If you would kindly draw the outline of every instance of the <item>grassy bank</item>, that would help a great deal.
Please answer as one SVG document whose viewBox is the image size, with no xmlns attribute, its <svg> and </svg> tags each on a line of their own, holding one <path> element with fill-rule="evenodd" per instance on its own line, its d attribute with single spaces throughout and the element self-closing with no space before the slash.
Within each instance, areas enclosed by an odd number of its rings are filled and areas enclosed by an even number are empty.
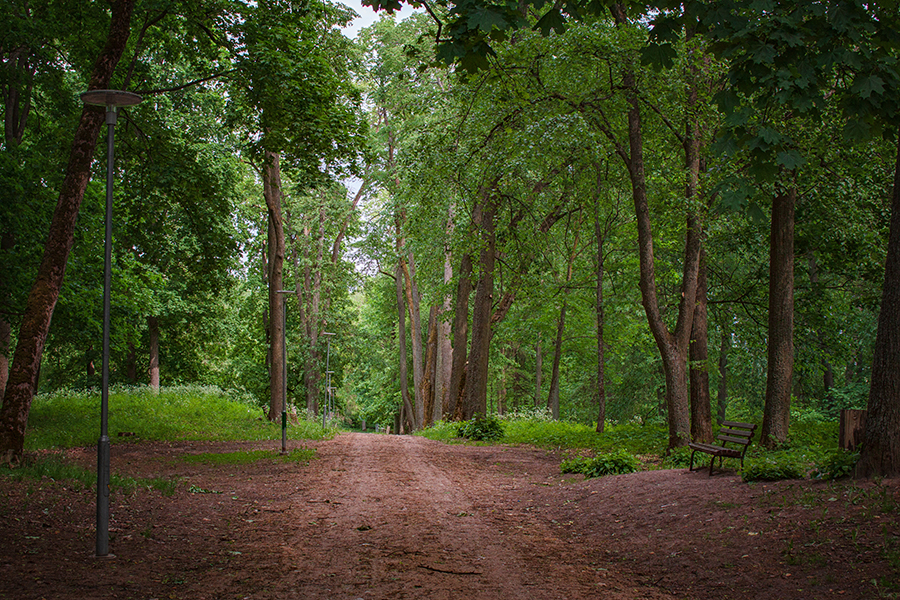
<svg viewBox="0 0 900 600">
<path fill-rule="evenodd" d="M 217 388 L 196 386 L 180 386 L 161 389 L 157 392 L 145 387 L 114 388 L 109 393 L 109 434 L 112 443 L 127 441 L 216 441 L 281 439 L 281 424 L 267 421 L 261 408 L 239 392 L 221 390 Z M 60 392 L 36 397 L 31 408 L 25 444 L 27 450 L 78 447 L 96 444 L 100 434 L 100 392 L 95 390 L 86 392 Z M 291 418 L 287 429 L 289 439 L 322 439 L 334 433 L 314 422 Z"/>
</svg>

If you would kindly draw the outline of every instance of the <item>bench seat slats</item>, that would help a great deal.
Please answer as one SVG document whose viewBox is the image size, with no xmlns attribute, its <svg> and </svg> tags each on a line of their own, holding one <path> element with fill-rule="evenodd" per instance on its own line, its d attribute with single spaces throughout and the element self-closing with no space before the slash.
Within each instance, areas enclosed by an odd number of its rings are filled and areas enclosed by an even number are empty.
<svg viewBox="0 0 900 600">
<path fill-rule="evenodd" d="M 694 455 L 697 451 L 711 455 L 709 474 L 712 476 L 715 460 L 718 456 L 721 468 L 722 458 L 740 458 L 742 469 L 744 455 L 752 440 L 753 434 L 757 426 L 753 424 L 729 421 L 724 421 L 716 439 L 721 445 L 695 442 L 687 444 L 691 450 L 690 470 L 693 470 Z M 738 447 L 725 447 L 729 443 L 736 445 Z"/>
</svg>

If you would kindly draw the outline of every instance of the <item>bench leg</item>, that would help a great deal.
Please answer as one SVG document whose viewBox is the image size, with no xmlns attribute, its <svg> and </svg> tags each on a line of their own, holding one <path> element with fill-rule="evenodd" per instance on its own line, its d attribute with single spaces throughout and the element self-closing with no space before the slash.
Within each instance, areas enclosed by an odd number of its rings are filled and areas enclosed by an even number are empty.
<svg viewBox="0 0 900 600">
<path fill-rule="evenodd" d="M 710 477 L 713 473 L 713 470 L 715 459 L 716 458 L 714 454 L 711 459 L 709 471 L 709 475 Z M 721 464 L 720 467 L 721 469 Z"/>
<path fill-rule="evenodd" d="M 689 471 L 693 471 L 693 468 L 694 456 L 696 452 L 696 450 L 692 450 L 691 454 L 690 461 Z"/>
</svg>

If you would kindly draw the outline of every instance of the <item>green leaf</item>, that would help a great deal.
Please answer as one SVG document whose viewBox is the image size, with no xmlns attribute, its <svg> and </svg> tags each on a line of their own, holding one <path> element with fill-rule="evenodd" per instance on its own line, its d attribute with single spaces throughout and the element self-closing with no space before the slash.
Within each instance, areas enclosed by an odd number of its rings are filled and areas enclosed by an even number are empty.
<svg viewBox="0 0 900 600">
<path fill-rule="evenodd" d="M 750 203 L 747 209 L 747 214 L 752 223 L 756 225 L 762 225 L 766 223 L 766 217 L 765 213 L 759 205 L 755 202 L 750 202 Z"/>
<path fill-rule="evenodd" d="M 779 132 L 772 128 L 768 127 L 762 127 L 759 132 L 759 137 L 769 145 L 774 145 L 779 143 L 783 140 L 783 136 Z"/>
<path fill-rule="evenodd" d="M 789 170 L 794 170 L 802 166 L 805 162 L 804 158 L 797 150 L 791 150 L 789 151 L 777 153 L 777 163 Z"/>
<path fill-rule="evenodd" d="M 535 24 L 534 29 L 541 31 L 542 35 L 546 36 L 550 34 L 551 30 L 561 34 L 565 31 L 565 20 L 559 10 L 554 8 L 545 13 L 541 19 Z"/>
<path fill-rule="evenodd" d="M 884 93 L 884 81 L 879 77 L 875 75 L 870 75 L 855 81 L 851 89 L 853 92 L 857 93 L 864 99 L 868 98 L 874 93 L 881 95 Z"/>
<path fill-rule="evenodd" d="M 714 95 L 714 100 L 721 111 L 727 115 L 735 112 L 741 105 L 741 101 L 739 96 L 731 90 L 724 90 Z"/>
<path fill-rule="evenodd" d="M 470 29 L 479 29 L 487 34 L 495 27 L 499 29 L 505 29 L 508 25 L 507 21 L 503 14 L 481 5 L 468 16 L 467 23 Z"/>
<path fill-rule="evenodd" d="M 856 119 L 849 119 L 843 129 L 843 139 L 848 142 L 854 143 L 863 141 L 869 138 L 871 133 L 870 127 L 865 123 Z"/>
<path fill-rule="evenodd" d="M 674 60 L 678 54 L 670 43 L 656 44 L 651 43 L 641 49 L 641 64 L 652 66 L 658 70 L 665 68 L 670 68 L 674 66 Z"/>
</svg>

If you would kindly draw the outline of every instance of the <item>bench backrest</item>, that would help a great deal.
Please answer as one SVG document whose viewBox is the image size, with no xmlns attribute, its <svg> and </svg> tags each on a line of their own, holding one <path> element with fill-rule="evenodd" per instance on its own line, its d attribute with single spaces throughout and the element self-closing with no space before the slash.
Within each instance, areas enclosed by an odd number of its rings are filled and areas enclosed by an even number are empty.
<svg viewBox="0 0 900 600">
<path fill-rule="evenodd" d="M 752 438 L 756 428 L 756 424 L 728 421 L 723 421 L 722 426 L 717 435 L 717 439 L 724 445 L 729 442 L 742 446 L 741 453 L 743 454 L 752 441 Z"/>
</svg>

